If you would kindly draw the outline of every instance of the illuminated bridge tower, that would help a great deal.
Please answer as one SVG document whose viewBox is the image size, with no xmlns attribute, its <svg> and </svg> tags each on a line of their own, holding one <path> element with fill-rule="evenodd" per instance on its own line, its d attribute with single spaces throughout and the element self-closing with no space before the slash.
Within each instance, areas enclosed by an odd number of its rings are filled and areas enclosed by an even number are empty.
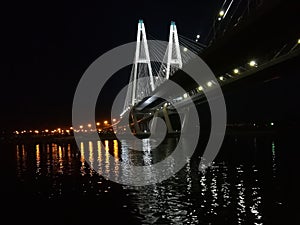
<svg viewBox="0 0 300 225">
<path fill-rule="evenodd" d="M 166 70 L 165 68 L 166 74 L 166 79 L 170 79 L 169 78 L 177 69 L 181 69 L 182 67 L 182 60 L 181 56 L 179 43 L 177 29 L 175 24 L 176 23 L 172 21 L 170 26 L 169 41 L 166 54 L 167 58 L 166 63 Z"/>
</svg>

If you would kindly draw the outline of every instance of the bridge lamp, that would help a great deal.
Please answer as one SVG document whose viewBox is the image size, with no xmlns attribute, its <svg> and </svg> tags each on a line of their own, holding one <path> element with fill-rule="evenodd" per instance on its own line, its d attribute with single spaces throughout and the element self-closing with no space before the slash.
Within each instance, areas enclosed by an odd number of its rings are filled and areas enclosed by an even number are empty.
<svg viewBox="0 0 300 225">
<path fill-rule="evenodd" d="M 256 61 L 253 60 L 249 62 L 249 65 L 252 67 L 258 66 L 257 65 Z"/>
<path fill-rule="evenodd" d="M 222 81 L 224 81 L 224 77 L 222 76 L 221 76 L 218 78 Z"/>
<path fill-rule="evenodd" d="M 299 38 L 297 43 L 300 44 L 300 40 Z"/>
<path fill-rule="evenodd" d="M 199 33 L 196 37 L 198 40 L 200 37 Z"/>
<path fill-rule="evenodd" d="M 207 81 L 207 86 L 210 87 L 211 87 L 213 83 L 210 81 L 208 83 Z"/>
<path fill-rule="evenodd" d="M 184 52 L 187 52 L 188 50 L 185 46 L 183 49 Z"/>
<path fill-rule="evenodd" d="M 239 74 L 239 69 L 235 69 L 233 70 L 234 74 Z"/>
<path fill-rule="evenodd" d="M 188 94 L 186 93 L 182 96 L 185 98 L 189 97 L 188 96 Z"/>
<path fill-rule="evenodd" d="M 222 17 L 223 17 L 225 13 L 224 10 L 222 10 L 219 12 L 219 16 Z"/>
<path fill-rule="evenodd" d="M 220 17 L 218 18 L 219 22 L 222 18 Z"/>
<path fill-rule="evenodd" d="M 198 91 L 203 91 L 203 87 L 201 86 L 199 86 L 198 89 Z"/>
</svg>

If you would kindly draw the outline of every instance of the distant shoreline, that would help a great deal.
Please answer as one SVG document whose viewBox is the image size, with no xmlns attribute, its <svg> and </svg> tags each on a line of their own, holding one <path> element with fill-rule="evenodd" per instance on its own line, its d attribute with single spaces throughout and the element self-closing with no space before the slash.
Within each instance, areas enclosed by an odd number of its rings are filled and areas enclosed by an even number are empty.
<svg viewBox="0 0 300 225">
<path fill-rule="evenodd" d="M 11 136 L 2 137 L 0 142 L 5 143 L 39 143 L 60 142 L 75 142 L 75 139 L 73 135 L 51 135 L 47 136 L 37 135 L 10 135 Z M 278 135 L 287 131 L 276 128 L 255 128 L 235 127 L 227 127 L 225 136 L 261 136 Z M 117 139 L 115 134 L 99 134 L 99 140 L 113 140 Z M 175 134 L 168 134 L 169 137 L 180 137 L 180 132 Z M 90 140 L 87 134 L 86 139 L 83 135 L 81 140 L 86 141 Z M 133 136 L 124 136 L 124 140 L 131 137 L 134 138 Z"/>
</svg>

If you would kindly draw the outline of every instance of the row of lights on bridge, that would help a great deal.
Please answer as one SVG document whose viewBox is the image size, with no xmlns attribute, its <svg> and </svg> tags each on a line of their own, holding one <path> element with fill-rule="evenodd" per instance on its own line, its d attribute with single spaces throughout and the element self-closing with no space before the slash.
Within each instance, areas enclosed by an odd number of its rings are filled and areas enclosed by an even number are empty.
<svg viewBox="0 0 300 225">
<path fill-rule="evenodd" d="M 250 67 L 257 67 L 257 62 L 254 60 L 252 60 L 248 63 Z M 206 84 L 207 87 L 212 87 L 214 85 L 214 81 L 208 81 Z M 240 73 L 239 69 L 235 68 L 233 71 L 234 74 L 236 75 L 240 74 Z M 197 89 L 199 92 L 204 90 L 203 86 L 200 85 Z M 187 99 L 186 98 L 188 97 L 188 93 L 184 93 L 183 96 L 183 98 Z M 220 76 L 219 79 L 219 80 L 223 81 L 225 80 L 224 76 Z"/>
<path fill-rule="evenodd" d="M 258 67 L 258 65 L 256 61 L 257 60 L 252 60 L 248 62 L 248 64 L 251 68 Z M 234 75 L 238 75 L 240 74 L 240 70 L 238 68 L 234 68 L 236 69 L 232 69 L 234 70 L 232 71 Z M 208 81 L 206 84 L 207 87 L 212 87 L 214 83 L 213 81 Z M 204 90 L 203 86 L 200 86 L 197 88 L 198 92 L 199 92 Z M 220 76 L 219 79 L 220 81 L 224 81 L 225 79 L 225 77 L 224 76 Z M 184 100 L 185 99 L 188 97 L 188 93 L 184 93 L 183 96 Z M 225 11 L 220 11 L 219 15 L 222 16 L 224 16 Z M 297 42 L 298 46 L 300 43 L 300 39 L 298 39 Z M 187 51 L 188 50 L 187 48 L 183 48 L 183 51 Z M 197 37 L 196 41 L 197 41 L 199 37 L 200 39 L 200 35 L 197 35 Z"/>
<path fill-rule="evenodd" d="M 254 60 L 252 60 L 247 64 L 251 67 L 257 67 L 258 65 L 256 61 Z M 233 71 L 233 74 L 237 75 L 240 74 L 240 70 L 237 68 L 236 67 Z M 225 80 L 224 76 L 220 76 L 219 79 L 220 81 L 224 81 Z"/>
</svg>

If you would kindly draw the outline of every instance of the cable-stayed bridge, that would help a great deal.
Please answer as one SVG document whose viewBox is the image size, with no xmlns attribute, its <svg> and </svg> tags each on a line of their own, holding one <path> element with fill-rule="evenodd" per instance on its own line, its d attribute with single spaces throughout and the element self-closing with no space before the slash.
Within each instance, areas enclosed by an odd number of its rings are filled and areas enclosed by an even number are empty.
<svg viewBox="0 0 300 225">
<path fill-rule="evenodd" d="M 187 98 L 192 98 L 196 105 L 206 101 L 204 92 L 213 91 L 215 86 L 220 85 L 223 91 L 245 86 L 255 82 L 263 82 L 269 79 L 274 79 L 274 75 L 270 70 L 289 65 L 289 63 L 299 59 L 300 47 L 300 33 L 295 29 L 295 22 L 299 18 L 296 7 L 287 6 L 281 1 L 266 2 L 248 0 L 244 10 L 236 1 L 224 1 L 220 10 L 207 37 L 207 45 L 200 44 L 198 34 L 195 41 L 178 34 L 175 22 L 171 22 L 169 40 L 165 47 L 158 43 L 148 47 L 145 25 L 141 19 L 138 24 L 137 45 L 129 85 L 121 118 L 128 112 L 133 133 L 137 134 L 150 132 L 149 122 L 155 114 L 165 120 L 169 133 L 180 132 L 180 126 L 176 129 L 169 117 L 175 113 L 174 104 L 189 108 L 185 103 Z M 196 84 L 180 69 L 193 58 L 193 52 L 205 60 L 215 73 L 217 80 L 207 80 L 200 85 Z M 157 91 L 164 92 L 164 82 L 169 79 L 184 87 L 185 92 L 170 96 L 165 92 L 166 101 L 153 97 Z M 291 10 L 289 17 L 281 18 L 277 16 L 285 10 Z M 119 124 L 122 129 L 122 123 Z M 153 60 L 158 62 L 151 62 Z"/>
</svg>

